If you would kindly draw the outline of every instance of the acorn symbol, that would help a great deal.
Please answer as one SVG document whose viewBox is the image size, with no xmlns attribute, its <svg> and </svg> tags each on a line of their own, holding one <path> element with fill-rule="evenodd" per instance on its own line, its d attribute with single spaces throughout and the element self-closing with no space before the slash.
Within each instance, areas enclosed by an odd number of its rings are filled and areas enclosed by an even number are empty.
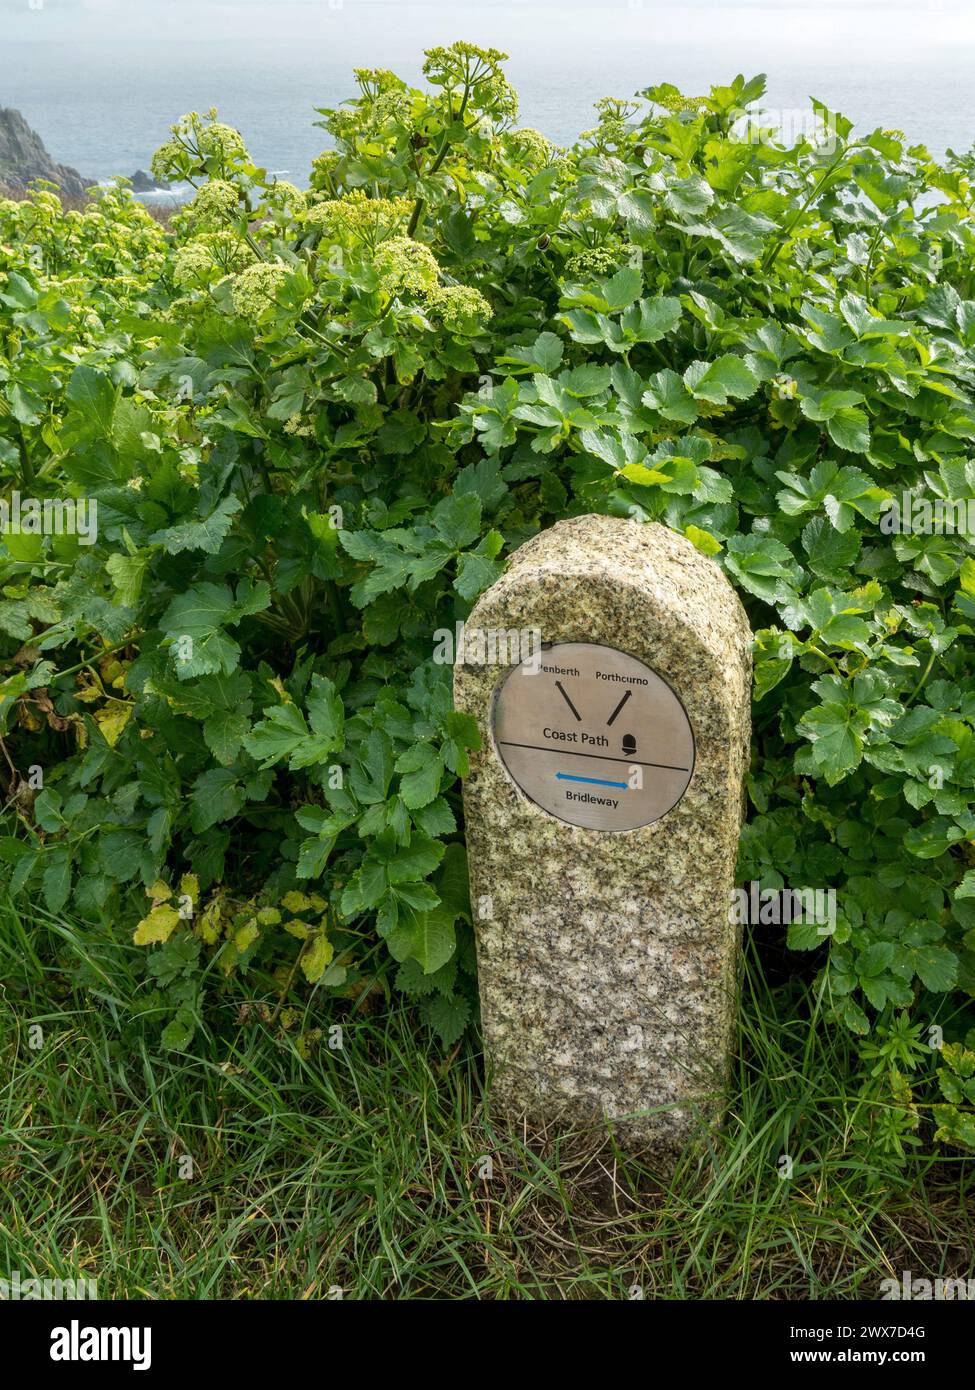
<svg viewBox="0 0 975 1390">
<path fill-rule="evenodd" d="M 622 750 L 625 755 L 630 756 L 636 752 L 637 746 L 635 737 L 631 734 L 625 734 L 622 739 Z"/>
</svg>

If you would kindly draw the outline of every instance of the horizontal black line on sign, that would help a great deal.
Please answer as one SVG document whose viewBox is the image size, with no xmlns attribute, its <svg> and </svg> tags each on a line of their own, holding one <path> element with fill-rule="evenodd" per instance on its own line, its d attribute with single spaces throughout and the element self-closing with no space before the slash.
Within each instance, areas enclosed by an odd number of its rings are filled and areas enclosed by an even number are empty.
<svg viewBox="0 0 975 1390">
<path fill-rule="evenodd" d="M 507 740 L 498 740 L 502 746 L 510 746 L 566 756 L 575 756 L 639 766 L 659 768 L 668 770 L 689 771 L 687 767 L 649 762 L 645 762 L 632 758 L 617 758 L 589 753 L 575 752 L 566 749 L 525 744 Z"/>
</svg>

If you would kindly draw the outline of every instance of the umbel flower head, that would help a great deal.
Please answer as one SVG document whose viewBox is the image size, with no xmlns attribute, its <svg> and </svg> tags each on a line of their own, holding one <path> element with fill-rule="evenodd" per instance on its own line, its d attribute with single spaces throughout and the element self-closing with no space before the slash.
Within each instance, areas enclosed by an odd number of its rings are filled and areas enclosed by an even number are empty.
<svg viewBox="0 0 975 1390">
<path fill-rule="evenodd" d="M 201 187 L 186 209 L 186 214 L 193 224 L 200 228 L 222 228 L 228 222 L 236 218 L 240 210 L 240 197 L 237 187 L 224 180 L 212 179 Z"/>
<path fill-rule="evenodd" d="M 244 141 L 239 131 L 225 123 L 212 119 L 200 127 L 197 138 L 197 144 L 201 154 L 205 157 L 216 156 L 228 161 L 238 157 L 246 156 L 247 152 Z M 211 115 L 216 116 L 215 107 Z"/>
<path fill-rule="evenodd" d="M 410 126 L 413 113 L 413 99 L 408 91 L 380 93 L 372 99 L 365 114 L 368 118 L 368 130 L 373 131 L 380 130 L 391 123 Z"/>
<path fill-rule="evenodd" d="M 236 164 L 249 158 L 243 138 L 237 129 L 217 120 L 217 109 L 212 107 L 204 116 L 194 111 L 186 114 L 171 128 L 171 137 L 153 155 L 150 167 L 154 176 L 162 180 L 200 176 L 205 173 L 218 176 L 227 172 Z"/>
<path fill-rule="evenodd" d="M 173 276 L 176 285 L 181 288 L 201 288 L 226 275 L 240 271 L 253 260 L 253 252 L 237 235 L 229 231 L 207 232 L 190 240 L 177 250 L 174 257 Z"/>
<path fill-rule="evenodd" d="M 291 272 L 288 266 L 282 263 L 257 262 L 236 275 L 231 282 L 231 293 L 235 312 L 242 317 L 257 323 L 274 307 Z"/>
<path fill-rule="evenodd" d="M 640 95 L 675 115 L 694 114 L 707 109 L 707 99 L 702 96 L 685 96 L 674 84 L 664 83 L 643 89 Z"/>
<path fill-rule="evenodd" d="M 448 331 L 457 332 L 467 331 L 492 316 L 492 309 L 481 293 L 472 287 L 456 285 L 434 288 L 427 297 L 426 308 L 430 315 L 439 320 Z"/>
<path fill-rule="evenodd" d="M 522 127 L 509 132 L 508 138 L 515 151 L 524 163 L 532 167 L 541 167 L 552 159 L 557 149 L 542 133 L 532 127 Z"/>
<path fill-rule="evenodd" d="M 333 108 L 329 110 L 324 124 L 329 133 L 342 145 L 353 145 L 362 128 L 362 118 L 357 106 Z"/>
<path fill-rule="evenodd" d="M 405 226 L 414 205 L 408 198 L 390 199 L 370 198 L 359 188 L 341 199 L 327 200 L 311 204 L 302 216 L 305 224 L 317 229 L 326 237 L 334 241 L 359 242 L 372 246 Z"/>
<path fill-rule="evenodd" d="M 423 72 L 431 84 L 442 87 L 449 99 L 466 91 L 469 108 L 489 113 L 497 119 L 515 119 L 518 109 L 517 96 L 504 74 L 501 66 L 509 56 L 500 50 L 459 42 L 447 47 L 435 47 L 426 51 Z"/>
<path fill-rule="evenodd" d="M 574 254 L 567 259 L 565 265 L 566 275 L 583 282 L 613 274 L 628 258 L 632 248 L 628 245 L 617 248 L 603 247 L 587 248 Z"/>
<path fill-rule="evenodd" d="M 265 203 L 278 207 L 287 208 L 296 213 L 304 208 L 306 201 L 305 193 L 290 181 L 276 179 L 267 186 L 264 198 Z"/>
<path fill-rule="evenodd" d="M 339 151 L 334 149 L 328 149 L 313 158 L 311 164 L 311 184 L 314 189 L 331 189 L 333 185 L 332 180 L 341 158 Z"/>
<path fill-rule="evenodd" d="M 356 136 L 380 131 L 391 122 L 409 125 L 413 110 L 413 97 L 406 83 L 389 70 L 360 68 L 354 70 L 355 78 L 363 96 L 346 108 L 338 108 L 330 113 L 329 128 L 336 137 L 348 141 L 354 141 Z"/>
<path fill-rule="evenodd" d="M 580 133 L 580 141 L 591 141 L 604 150 L 625 143 L 632 129 L 630 123 L 640 108 L 636 102 L 609 97 L 597 99 L 595 106 L 598 113 L 598 126 Z"/>
<path fill-rule="evenodd" d="M 374 95 L 394 91 L 406 91 L 406 83 L 390 70 L 379 68 L 354 68 L 353 75 L 362 92 L 367 95 Z"/>
<path fill-rule="evenodd" d="M 430 291 L 437 285 L 439 266 L 429 247 L 406 236 L 396 236 L 382 242 L 376 254 L 374 264 L 382 287 L 391 295 L 398 295 L 406 291 L 421 295 Z"/>
</svg>

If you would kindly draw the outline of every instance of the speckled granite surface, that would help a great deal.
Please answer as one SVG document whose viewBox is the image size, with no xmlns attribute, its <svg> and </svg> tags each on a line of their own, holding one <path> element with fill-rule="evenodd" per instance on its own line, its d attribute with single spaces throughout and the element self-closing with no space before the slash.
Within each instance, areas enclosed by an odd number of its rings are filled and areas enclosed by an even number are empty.
<svg viewBox="0 0 975 1390">
<path fill-rule="evenodd" d="M 501 579 L 477 601 L 468 629 L 540 627 L 543 640 L 603 642 L 642 659 L 670 683 L 684 703 L 697 744 L 694 772 L 683 799 L 660 820 L 635 830 L 613 833 L 571 826 L 546 813 L 519 790 L 500 761 L 490 733 L 490 703 L 508 667 L 457 665 L 454 702 L 479 720 L 483 742 L 464 789 L 483 1019 L 494 1105 L 511 1114 L 584 1123 L 608 1115 L 628 1146 L 670 1156 L 680 1151 L 702 1123 L 720 1114 L 737 997 L 738 930 L 728 917 L 750 736 L 750 639 L 744 611 L 720 569 L 681 536 L 660 525 L 589 515 L 560 523 L 516 551 Z"/>
</svg>

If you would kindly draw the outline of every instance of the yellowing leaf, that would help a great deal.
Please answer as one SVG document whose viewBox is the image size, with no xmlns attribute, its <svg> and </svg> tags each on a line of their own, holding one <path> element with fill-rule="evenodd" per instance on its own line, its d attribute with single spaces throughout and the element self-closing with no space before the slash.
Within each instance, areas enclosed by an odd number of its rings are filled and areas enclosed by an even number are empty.
<svg viewBox="0 0 975 1390">
<path fill-rule="evenodd" d="M 285 930 L 298 939 L 307 940 L 312 934 L 314 929 L 307 923 L 299 919 L 294 919 L 284 924 Z"/>
<path fill-rule="evenodd" d="M 322 1037 L 322 1029 L 311 1029 L 300 1034 L 296 1040 L 296 1047 L 303 1060 L 309 1060 L 315 1047 Z"/>
<path fill-rule="evenodd" d="M 311 983 L 318 982 L 334 955 L 334 949 L 332 945 L 324 935 L 319 935 L 301 958 L 301 966 L 306 979 Z"/>
<path fill-rule="evenodd" d="M 100 666 L 100 672 L 104 683 L 118 689 L 124 688 L 126 672 L 126 667 L 114 657 L 103 660 Z"/>
<path fill-rule="evenodd" d="M 670 475 L 658 469 L 650 469 L 641 464 L 633 463 L 625 466 L 621 471 L 622 475 L 631 481 L 639 485 L 650 485 L 664 483 L 671 481 Z"/>
<path fill-rule="evenodd" d="M 709 532 L 690 524 L 685 529 L 684 534 L 702 554 L 711 556 L 720 552 L 722 547 L 719 541 Z"/>
<path fill-rule="evenodd" d="M 222 925 L 221 914 L 221 906 L 219 901 L 211 901 L 199 916 L 194 926 L 199 936 L 208 944 L 213 945 L 219 940 Z"/>
<path fill-rule="evenodd" d="M 114 747 L 125 728 L 134 708 L 132 704 L 113 702 L 110 706 L 106 706 L 98 710 L 95 714 L 95 718 L 102 733 L 110 747 Z"/>
<path fill-rule="evenodd" d="M 238 952 L 242 954 L 252 945 L 259 935 L 259 929 L 255 920 L 252 919 L 236 932 L 234 938 L 234 944 Z"/>
<path fill-rule="evenodd" d="M 305 894 L 295 890 L 291 890 L 285 894 L 281 900 L 281 904 L 290 912 L 297 913 L 305 910 L 312 905 L 309 897 Z"/>
<path fill-rule="evenodd" d="M 182 876 L 180 882 L 180 896 L 189 897 L 191 903 L 195 906 L 199 897 L 199 882 L 198 877 L 194 874 L 189 873 Z"/>
<path fill-rule="evenodd" d="M 161 904 L 154 906 L 147 916 L 139 922 L 133 936 L 134 945 L 145 945 L 167 941 L 180 921 L 179 913 L 175 908 Z"/>
</svg>

